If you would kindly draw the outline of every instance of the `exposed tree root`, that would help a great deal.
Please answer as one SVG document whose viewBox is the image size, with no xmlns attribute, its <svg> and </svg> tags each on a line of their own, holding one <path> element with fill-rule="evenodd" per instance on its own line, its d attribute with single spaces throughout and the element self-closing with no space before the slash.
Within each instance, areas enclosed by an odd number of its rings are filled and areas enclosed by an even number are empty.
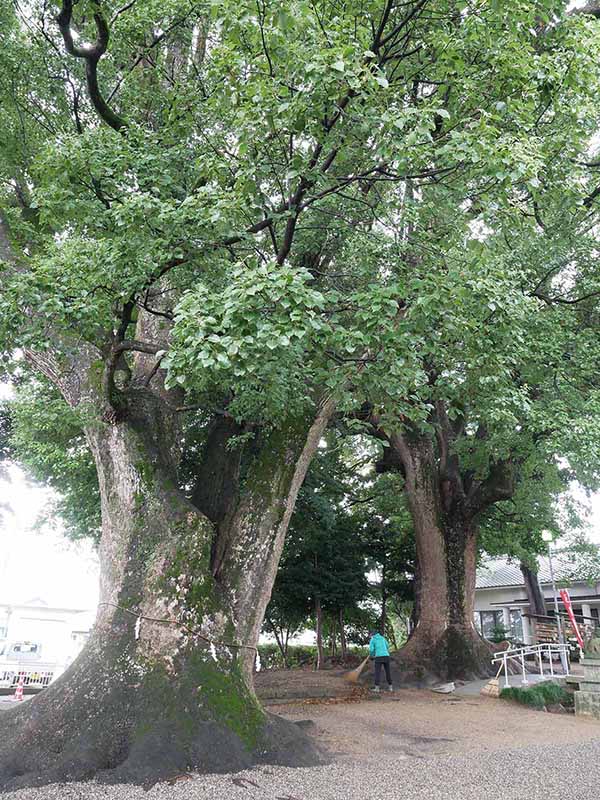
<svg viewBox="0 0 600 800">
<path fill-rule="evenodd" d="M 160 674 L 148 675 L 140 685 L 115 681 L 115 673 L 93 670 L 85 653 L 64 676 L 34 699 L 2 714 L 2 737 L 0 741 L 0 792 L 58 782 L 82 781 L 92 778 L 106 783 L 132 783 L 147 786 L 189 771 L 204 773 L 237 771 L 261 762 L 295 766 L 306 766 L 322 763 L 323 758 L 312 741 L 293 723 L 265 713 L 242 684 L 233 682 L 225 674 L 216 684 L 205 674 L 205 685 L 199 685 L 197 672 L 194 679 L 185 677 L 170 681 Z"/>
<path fill-rule="evenodd" d="M 396 685 L 423 687 L 442 681 L 461 680 L 467 681 L 492 676 L 496 671 L 491 662 L 493 648 L 474 631 L 449 626 L 440 636 L 430 635 L 418 628 L 404 647 L 392 654 L 392 664 L 393 680 Z"/>
</svg>

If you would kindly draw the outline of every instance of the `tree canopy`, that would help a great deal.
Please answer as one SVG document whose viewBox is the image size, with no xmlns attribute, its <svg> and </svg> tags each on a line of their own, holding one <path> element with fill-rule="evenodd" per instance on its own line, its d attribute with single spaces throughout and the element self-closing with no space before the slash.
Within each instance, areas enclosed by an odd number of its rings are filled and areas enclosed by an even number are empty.
<svg viewBox="0 0 600 800">
<path fill-rule="evenodd" d="M 100 498 L 103 598 L 92 642 L 68 677 L 70 705 L 61 704 L 57 688 L 44 693 L 47 713 L 36 717 L 36 741 L 24 743 L 16 721 L 0 746 L 0 783 L 71 774 L 72 763 L 86 776 L 108 768 L 145 780 L 170 764 L 186 770 L 206 751 L 194 731 L 229 737 L 211 751 L 215 770 L 224 751 L 242 768 L 261 741 L 280 742 L 249 687 L 252 657 L 298 492 L 325 430 L 334 420 L 383 443 L 380 467 L 401 470 L 416 537 L 418 582 L 425 585 L 431 564 L 441 587 L 435 611 L 445 627 L 464 634 L 480 514 L 533 478 L 552 491 L 564 463 L 588 487 L 598 479 L 598 270 L 596 225 L 600 186 L 597 157 L 599 54 L 596 2 L 583 14 L 571 14 L 567 0 L 488 2 L 365 0 L 342 3 L 333 0 L 237 0 L 33 1 L 0 8 L 0 355 L 3 373 L 16 375 L 21 385 L 11 423 L 18 456 L 60 491 L 72 531 L 96 533 Z M 62 739 L 60 757 L 45 744 L 80 729 L 80 718 L 89 726 L 84 754 L 74 737 Z M 175 727 L 179 744 L 174 753 L 155 752 L 155 742 Z M 98 698 L 99 717 L 85 717 L 89 692 Z M 457 671 L 456 647 L 449 647 L 446 672 Z M 167 710 L 159 699 L 163 689 L 174 700 Z M 187 697 L 202 686 L 192 713 Z"/>
</svg>

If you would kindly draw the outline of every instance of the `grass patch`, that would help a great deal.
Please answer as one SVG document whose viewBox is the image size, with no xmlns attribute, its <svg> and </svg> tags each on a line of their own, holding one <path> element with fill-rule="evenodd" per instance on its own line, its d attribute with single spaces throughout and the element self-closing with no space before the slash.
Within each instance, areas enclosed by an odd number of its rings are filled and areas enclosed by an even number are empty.
<svg viewBox="0 0 600 800">
<path fill-rule="evenodd" d="M 507 687 L 502 690 L 500 696 L 502 699 L 511 700 L 530 707 L 541 710 L 549 706 L 561 704 L 566 707 L 571 707 L 575 704 L 573 694 L 557 683 L 551 682 L 544 682 L 526 688 L 516 687 Z"/>
</svg>

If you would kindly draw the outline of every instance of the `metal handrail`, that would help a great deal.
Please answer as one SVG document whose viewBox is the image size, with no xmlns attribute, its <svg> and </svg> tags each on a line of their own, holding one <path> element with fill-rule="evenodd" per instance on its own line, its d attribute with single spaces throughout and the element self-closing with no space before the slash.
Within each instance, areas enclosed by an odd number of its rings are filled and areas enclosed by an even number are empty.
<svg viewBox="0 0 600 800">
<path fill-rule="evenodd" d="M 510 685 L 508 674 L 508 661 L 519 661 L 523 676 L 522 681 L 523 685 L 528 685 L 527 674 L 525 666 L 525 660 L 526 656 L 537 656 L 539 665 L 540 676 L 544 677 L 543 655 L 548 656 L 550 674 L 551 678 L 555 676 L 552 655 L 556 653 L 566 666 L 565 675 L 570 674 L 569 648 L 567 644 L 543 643 L 534 645 L 530 645 L 520 648 L 510 649 L 495 653 L 491 663 L 502 662 L 500 671 L 504 671 L 506 688 Z"/>
</svg>

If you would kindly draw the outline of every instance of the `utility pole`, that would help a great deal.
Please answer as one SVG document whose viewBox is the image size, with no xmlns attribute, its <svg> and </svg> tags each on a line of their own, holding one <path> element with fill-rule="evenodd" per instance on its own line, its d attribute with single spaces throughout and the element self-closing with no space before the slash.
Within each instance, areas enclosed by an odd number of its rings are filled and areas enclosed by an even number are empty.
<svg viewBox="0 0 600 800">
<path fill-rule="evenodd" d="M 546 530 L 542 532 L 542 537 L 548 546 L 548 554 L 550 574 L 554 599 L 554 606 L 558 632 L 558 641 L 560 645 L 564 645 L 565 643 L 558 603 L 558 594 L 555 579 L 553 565 L 551 544 L 553 540 L 553 534 Z M 561 648 L 561 661 L 564 673 L 568 673 L 568 667 L 566 653 Z"/>
</svg>

